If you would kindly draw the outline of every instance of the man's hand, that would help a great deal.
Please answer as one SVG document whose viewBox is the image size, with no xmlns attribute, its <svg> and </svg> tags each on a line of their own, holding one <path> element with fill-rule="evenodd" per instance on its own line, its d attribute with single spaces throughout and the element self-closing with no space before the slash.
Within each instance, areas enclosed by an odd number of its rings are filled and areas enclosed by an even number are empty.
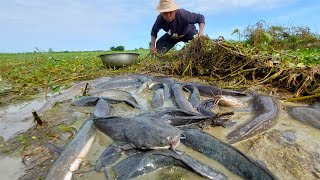
<svg viewBox="0 0 320 180">
<path fill-rule="evenodd" d="M 154 54 L 157 53 L 157 49 L 155 47 L 151 47 L 150 50 L 150 52 Z"/>
<path fill-rule="evenodd" d="M 198 32 L 197 36 L 200 37 L 204 35 L 203 32 L 199 31 L 201 32 Z"/>
</svg>

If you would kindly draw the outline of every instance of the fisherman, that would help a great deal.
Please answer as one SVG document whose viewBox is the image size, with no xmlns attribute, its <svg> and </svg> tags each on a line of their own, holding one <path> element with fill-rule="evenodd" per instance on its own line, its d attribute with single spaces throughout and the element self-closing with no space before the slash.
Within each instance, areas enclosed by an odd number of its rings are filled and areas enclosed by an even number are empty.
<svg viewBox="0 0 320 180">
<path fill-rule="evenodd" d="M 156 10 L 160 13 L 157 18 L 152 28 L 151 33 L 151 45 L 150 49 L 151 53 L 165 53 L 168 51 L 179 42 L 187 42 L 193 39 L 197 35 L 198 37 L 203 35 L 203 31 L 205 23 L 205 17 L 201 14 L 190 12 L 184 9 L 179 9 L 179 5 L 173 0 L 160 0 Z M 156 41 L 158 32 L 162 28 L 166 33 Z M 199 27 L 199 31 L 198 32 L 194 24 L 198 23 Z"/>
</svg>

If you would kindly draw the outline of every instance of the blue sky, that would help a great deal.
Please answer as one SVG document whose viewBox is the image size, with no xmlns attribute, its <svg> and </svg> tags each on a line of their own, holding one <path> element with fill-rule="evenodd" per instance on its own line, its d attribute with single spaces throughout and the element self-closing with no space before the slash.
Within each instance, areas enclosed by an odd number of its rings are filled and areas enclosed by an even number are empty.
<svg viewBox="0 0 320 180">
<path fill-rule="evenodd" d="M 36 48 L 42 51 L 48 51 L 50 47 L 55 51 L 107 50 L 112 46 L 124 45 L 126 49 L 133 49 L 141 47 L 147 48 L 150 41 L 150 30 L 158 14 L 155 10 L 158 0 L 141 0 L 137 1 L 127 0 L 118 0 L 114 1 L 108 0 L 0 0 L 0 52 L 33 52 Z M 204 32 L 212 38 L 217 38 L 223 36 L 228 39 L 234 38 L 231 34 L 235 28 L 242 30 L 249 25 L 253 25 L 260 20 L 264 20 L 269 24 L 275 25 L 292 26 L 305 26 L 310 27 L 312 31 L 320 34 L 320 0 L 199 0 L 176 0 L 182 8 L 205 15 L 206 21 Z M 164 34 L 163 30 L 159 35 Z"/>
</svg>

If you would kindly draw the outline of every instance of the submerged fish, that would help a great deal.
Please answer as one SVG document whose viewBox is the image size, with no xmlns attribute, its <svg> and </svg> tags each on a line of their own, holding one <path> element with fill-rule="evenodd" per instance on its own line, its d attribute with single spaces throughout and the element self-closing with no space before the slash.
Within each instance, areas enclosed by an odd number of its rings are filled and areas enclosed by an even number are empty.
<svg viewBox="0 0 320 180">
<path fill-rule="evenodd" d="M 182 132 L 185 138 L 180 140 L 186 145 L 190 146 L 194 149 L 219 162 L 225 167 L 232 172 L 246 179 L 264 180 L 268 180 L 277 179 L 268 169 L 261 164 L 248 157 L 232 146 L 223 142 L 204 132 L 200 130 L 194 129 L 187 129 Z"/>
<path fill-rule="evenodd" d="M 171 151 L 167 150 L 153 150 L 155 151 L 142 152 L 136 155 L 127 158 L 116 165 L 113 169 L 116 175 L 116 179 L 129 179 L 133 178 L 149 173 L 166 166 L 173 165 L 182 167 L 193 171 L 204 177 L 211 179 L 215 179 L 220 180 L 227 179 L 227 177 L 223 174 L 205 164 L 202 163 L 183 153 L 179 155 Z"/>
<path fill-rule="evenodd" d="M 194 111 L 194 110 L 191 104 L 186 98 L 184 94 L 180 85 L 181 84 L 174 84 L 171 90 L 172 90 L 172 95 L 173 93 L 174 100 L 179 108 L 183 110 L 190 111 Z"/>
<path fill-rule="evenodd" d="M 108 102 L 101 98 L 97 101 L 97 102 L 95 107 L 93 111 L 93 116 L 96 117 L 104 117 L 111 114 L 112 108 Z"/>
<path fill-rule="evenodd" d="M 269 129 L 276 124 L 276 120 L 278 119 L 279 111 L 278 103 L 273 97 L 262 95 L 255 95 L 253 102 L 254 111 L 255 113 L 255 117 L 241 125 L 227 135 L 227 138 L 230 143 L 235 143 L 237 142 L 251 137 L 265 131 Z"/>
<path fill-rule="evenodd" d="M 320 129 L 320 110 L 314 109 L 316 108 L 306 107 L 293 107 L 289 108 L 288 112 L 291 116 L 305 124 L 315 127 L 315 128 Z"/>
<path fill-rule="evenodd" d="M 247 94 L 236 91 L 225 89 L 218 88 L 214 86 L 208 85 L 203 84 L 194 82 L 186 82 L 188 83 L 183 83 L 183 85 L 192 85 L 196 87 L 199 91 L 202 96 L 210 97 L 214 98 L 217 95 L 223 95 L 240 96 L 244 96 Z"/>
<path fill-rule="evenodd" d="M 112 144 L 106 148 L 106 150 L 101 154 L 99 158 L 96 162 L 95 169 L 95 171 L 100 171 L 104 168 L 107 168 L 113 164 L 119 159 L 120 159 L 121 155 L 121 150 L 118 146 L 113 143 L 114 144 Z"/>
<path fill-rule="evenodd" d="M 86 156 L 93 142 L 95 135 L 96 128 L 93 123 L 92 119 L 89 119 L 85 124 L 78 132 L 74 139 L 72 140 L 54 163 L 52 167 L 46 177 L 47 180 L 71 180 L 72 178 L 73 172 L 77 170 L 82 162 L 84 157 Z"/>
</svg>

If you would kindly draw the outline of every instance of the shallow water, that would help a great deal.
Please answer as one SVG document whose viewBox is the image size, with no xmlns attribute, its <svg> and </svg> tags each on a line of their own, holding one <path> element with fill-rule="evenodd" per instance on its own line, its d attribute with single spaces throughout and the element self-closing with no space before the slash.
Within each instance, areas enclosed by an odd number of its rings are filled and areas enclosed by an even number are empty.
<svg viewBox="0 0 320 180">
<path fill-rule="evenodd" d="M 39 115 L 51 109 L 57 102 L 61 102 L 72 98 L 77 95 L 81 95 L 86 83 L 88 83 L 93 86 L 100 82 L 106 81 L 111 78 L 106 77 L 103 78 L 81 82 L 68 89 L 64 90 L 60 93 L 55 95 L 51 94 L 47 94 L 48 99 L 44 99 L 44 94 L 40 94 L 36 96 L 31 100 L 27 101 L 23 101 L 17 102 L 4 107 L 0 107 L 0 136 L 7 140 L 13 137 L 19 133 L 27 131 L 28 129 L 32 127 L 33 120 L 32 111 L 35 110 Z"/>
<path fill-rule="evenodd" d="M 320 179 L 320 130 L 301 123 L 289 116 L 285 110 L 285 106 L 301 106 L 301 104 L 287 103 L 279 102 L 281 107 L 279 119 L 277 121 L 277 125 L 265 132 L 249 139 L 232 145 L 254 159 L 265 165 L 280 179 Z M 14 106 L 2 107 L 0 110 L 0 134 L 5 140 L 20 131 L 24 131 L 31 127 L 32 119 L 16 121 L 8 121 L 6 117 L 15 117 L 22 118 L 21 114 L 27 114 L 34 109 L 40 108 L 45 102 L 41 100 L 35 100 Z M 229 107 L 218 107 L 214 112 L 227 112 L 234 111 L 234 115 L 230 119 L 237 122 L 235 126 L 230 128 L 218 127 L 211 127 L 204 130 L 225 143 L 227 134 L 233 130 L 239 125 L 250 119 L 254 116 L 250 102 L 250 98 L 242 98 L 241 100 L 246 103 L 246 107 L 239 107 L 235 108 Z M 114 108 L 113 115 L 126 116 L 134 116 L 144 112 L 156 110 L 151 107 L 150 103 L 153 93 L 152 91 L 146 91 L 140 94 L 135 94 L 136 88 L 125 89 L 134 95 L 133 96 L 143 108 L 141 109 L 135 109 L 122 103 L 112 105 Z M 94 142 L 82 165 L 79 171 L 86 171 L 92 169 L 94 164 L 106 147 L 112 143 L 112 139 L 97 130 Z M 161 179 L 198 179 L 203 179 L 197 174 L 178 167 L 169 166 L 137 178 L 136 179 Z M 241 179 L 240 177 L 232 173 L 219 163 L 190 148 L 180 144 L 177 149 L 184 151 L 191 156 L 227 175 L 229 179 Z M 0 159 L 0 170 L 3 175 L 9 179 L 16 179 L 22 175 L 23 171 L 19 171 L 22 165 L 21 158 L 13 158 L 5 157 Z M 105 179 L 104 173 L 100 172 L 92 171 L 75 175 L 76 179 L 80 179 L 84 180 L 89 179 Z M 164 107 L 171 107 L 175 104 L 171 101 L 165 101 Z M 5 172 L 1 171 L 6 163 L 7 161 L 9 165 Z M 127 157 L 123 154 L 123 158 Z"/>
<path fill-rule="evenodd" d="M 16 104 L 12 104 L 8 106 L 0 108 L 0 136 L 1 136 L 6 140 L 7 140 L 17 134 L 17 133 L 24 132 L 29 129 L 32 125 L 33 120 L 32 115 L 32 110 L 35 110 L 41 108 L 46 102 L 47 101 L 43 98 L 38 98 L 34 100 L 21 102 Z"/>
<path fill-rule="evenodd" d="M 320 179 L 320 131 L 317 129 L 302 123 L 292 118 L 285 110 L 285 106 L 301 106 L 301 104 L 287 103 L 280 102 L 282 108 L 280 111 L 280 115 L 276 126 L 265 132 L 249 139 L 245 141 L 240 142 L 233 145 L 247 155 L 266 164 L 269 169 L 280 179 Z M 226 142 L 226 135 L 234 129 L 235 127 L 228 129 L 220 127 L 216 127 L 206 130 L 207 132 L 225 142 Z M 237 124 L 241 124 L 252 117 L 252 113 L 235 112 L 234 117 L 236 117 Z"/>
<path fill-rule="evenodd" d="M 0 157 L 0 169 L 1 179 L 4 180 L 12 180 L 17 179 L 23 175 L 24 173 L 24 167 L 25 167 L 21 162 L 21 157 Z"/>
</svg>

